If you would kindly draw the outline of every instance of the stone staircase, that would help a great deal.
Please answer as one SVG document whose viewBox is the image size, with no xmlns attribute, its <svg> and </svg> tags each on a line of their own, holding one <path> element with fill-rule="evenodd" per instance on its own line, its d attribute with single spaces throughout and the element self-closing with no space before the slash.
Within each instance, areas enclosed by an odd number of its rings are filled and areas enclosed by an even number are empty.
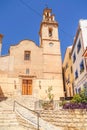
<svg viewBox="0 0 87 130">
<path fill-rule="evenodd" d="M 18 97 L 14 98 L 14 97 L 7 98 L 3 100 L 1 98 L 0 103 L 0 130 L 36 130 L 32 124 L 28 124 L 30 123 L 26 121 L 28 120 L 25 120 L 21 117 L 16 114 L 13 110 L 14 99 L 15 100 L 16 100 L 20 102 L 21 104 L 25 104 L 23 105 L 30 107 L 28 108 L 33 108 L 34 110 L 34 106 L 33 97 L 30 97 L 26 96 L 24 97 Z"/>
<path fill-rule="evenodd" d="M 15 113 L 11 110 L 0 110 L 0 130 L 24 130 L 19 124 L 16 117 Z"/>
<path fill-rule="evenodd" d="M 27 95 L 22 96 L 24 95 L 17 97 L 14 99 L 19 102 L 21 104 L 25 106 L 30 109 L 34 110 L 35 108 L 35 103 L 38 99 L 30 95 L 27 96 Z"/>
<path fill-rule="evenodd" d="M 35 100 L 37 100 L 32 97 L 29 97 L 25 96 L 23 97 L 10 98 L 0 101 L 0 130 L 37 130 L 38 122 L 37 123 L 38 119 L 37 112 L 38 112 L 40 116 L 39 119 L 39 130 L 87 130 L 87 110 L 65 110 L 61 109 L 57 110 L 39 110 L 36 112 L 29 109 L 34 109 L 34 102 Z M 15 111 L 13 111 L 14 100 L 16 100 L 17 101 L 15 105 Z M 18 101 L 19 103 L 19 104 L 17 103 Z M 32 101 L 33 103 L 31 103 Z"/>
<path fill-rule="evenodd" d="M 38 124 L 38 116 L 37 116 L 38 114 L 31 110 L 29 109 L 34 109 L 34 101 L 37 100 L 32 98 L 32 97 L 27 98 L 29 97 L 19 97 L 21 98 L 17 97 L 19 98 L 14 99 L 16 98 L 9 98 L 5 100 L 0 102 L 0 130 L 37 130 Z M 60 127 L 57 127 L 53 125 L 49 122 L 45 121 L 39 117 L 39 130 L 64 130 Z M 13 111 L 14 100 L 16 100 L 14 110 L 16 111 Z M 30 103 L 33 102 L 33 104 Z M 18 102 L 19 102 L 19 104 L 17 103 Z M 28 105 L 28 109 L 27 107 Z"/>
<path fill-rule="evenodd" d="M 30 123 L 29 122 L 29 121 L 24 119 L 24 118 L 17 114 L 16 116 L 19 123 L 24 129 L 31 130 L 37 130 L 37 128 L 36 128 Z"/>
<path fill-rule="evenodd" d="M 65 110 L 61 109 L 59 110 L 53 111 L 51 110 L 47 111 L 49 110 L 41 111 L 37 111 L 40 113 L 40 117 L 44 120 L 58 127 L 60 127 L 64 130 L 87 130 L 87 110 L 74 110 L 76 111 L 72 110 Z"/>
<path fill-rule="evenodd" d="M 27 125 L 31 124 L 32 125 L 34 130 L 36 130 L 39 125 L 39 130 L 65 130 L 60 127 L 56 127 L 56 126 L 51 124 L 51 123 L 44 120 L 40 118 L 39 113 L 35 111 L 31 110 L 28 108 L 24 106 L 16 101 L 15 102 L 14 108 L 16 109 L 14 109 L 18 116 L 20 124 L 24 126 L 24 127 L 28 126 L 29 129 L 29 126 Z M 21 117 L 21 121 L 20 119 Z"/>
</svg>

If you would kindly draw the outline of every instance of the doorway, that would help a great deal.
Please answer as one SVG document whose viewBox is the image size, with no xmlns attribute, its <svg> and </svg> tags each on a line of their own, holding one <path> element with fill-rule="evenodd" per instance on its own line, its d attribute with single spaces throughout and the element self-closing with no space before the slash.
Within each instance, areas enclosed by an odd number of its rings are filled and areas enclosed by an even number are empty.
<svg viewBox="0 0 87 130">
<path fill-rule="evenodd" d="M 22 95 L 32 95 L 32 80 L 30 79 L 23 79 L 22 82 Z"/>
</svg>

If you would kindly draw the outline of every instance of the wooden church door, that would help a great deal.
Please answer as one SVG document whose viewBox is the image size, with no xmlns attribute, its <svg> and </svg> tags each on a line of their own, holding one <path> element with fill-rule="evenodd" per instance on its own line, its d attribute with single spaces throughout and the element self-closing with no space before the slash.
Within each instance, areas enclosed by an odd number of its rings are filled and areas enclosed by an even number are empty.
<svg viewBox="0 0 87 130">
<path fill-rule="evenodd" d="M 22 84 L 22 95 L 32 95 L 32 80 L 29 80 L 23 79 Z"/>
</svg>

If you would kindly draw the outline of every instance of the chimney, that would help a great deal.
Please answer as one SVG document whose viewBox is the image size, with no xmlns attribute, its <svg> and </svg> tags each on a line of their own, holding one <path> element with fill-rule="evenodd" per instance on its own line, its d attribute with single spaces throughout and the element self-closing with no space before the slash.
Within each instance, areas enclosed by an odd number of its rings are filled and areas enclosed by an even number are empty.
<svg viewBox="0 0 87 130">
<path fill-rule="evenodd" d="M 2 42 L 3 36 L 4 35 L 0 34 L 0 55 L 1 57 L 2 46 Z"/>
</svg>

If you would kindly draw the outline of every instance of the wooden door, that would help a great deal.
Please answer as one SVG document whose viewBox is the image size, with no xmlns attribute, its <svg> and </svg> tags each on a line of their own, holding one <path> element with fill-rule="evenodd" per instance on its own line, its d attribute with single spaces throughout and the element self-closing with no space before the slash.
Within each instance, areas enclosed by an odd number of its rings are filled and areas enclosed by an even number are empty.
<svg viewBox="0 0 87 130">
<path fill-rule="evenodd" d="M 32 95 L 32 80 L 29 80 L 23 79 L 22 84 L 22 95 Z"/>
</svg>

